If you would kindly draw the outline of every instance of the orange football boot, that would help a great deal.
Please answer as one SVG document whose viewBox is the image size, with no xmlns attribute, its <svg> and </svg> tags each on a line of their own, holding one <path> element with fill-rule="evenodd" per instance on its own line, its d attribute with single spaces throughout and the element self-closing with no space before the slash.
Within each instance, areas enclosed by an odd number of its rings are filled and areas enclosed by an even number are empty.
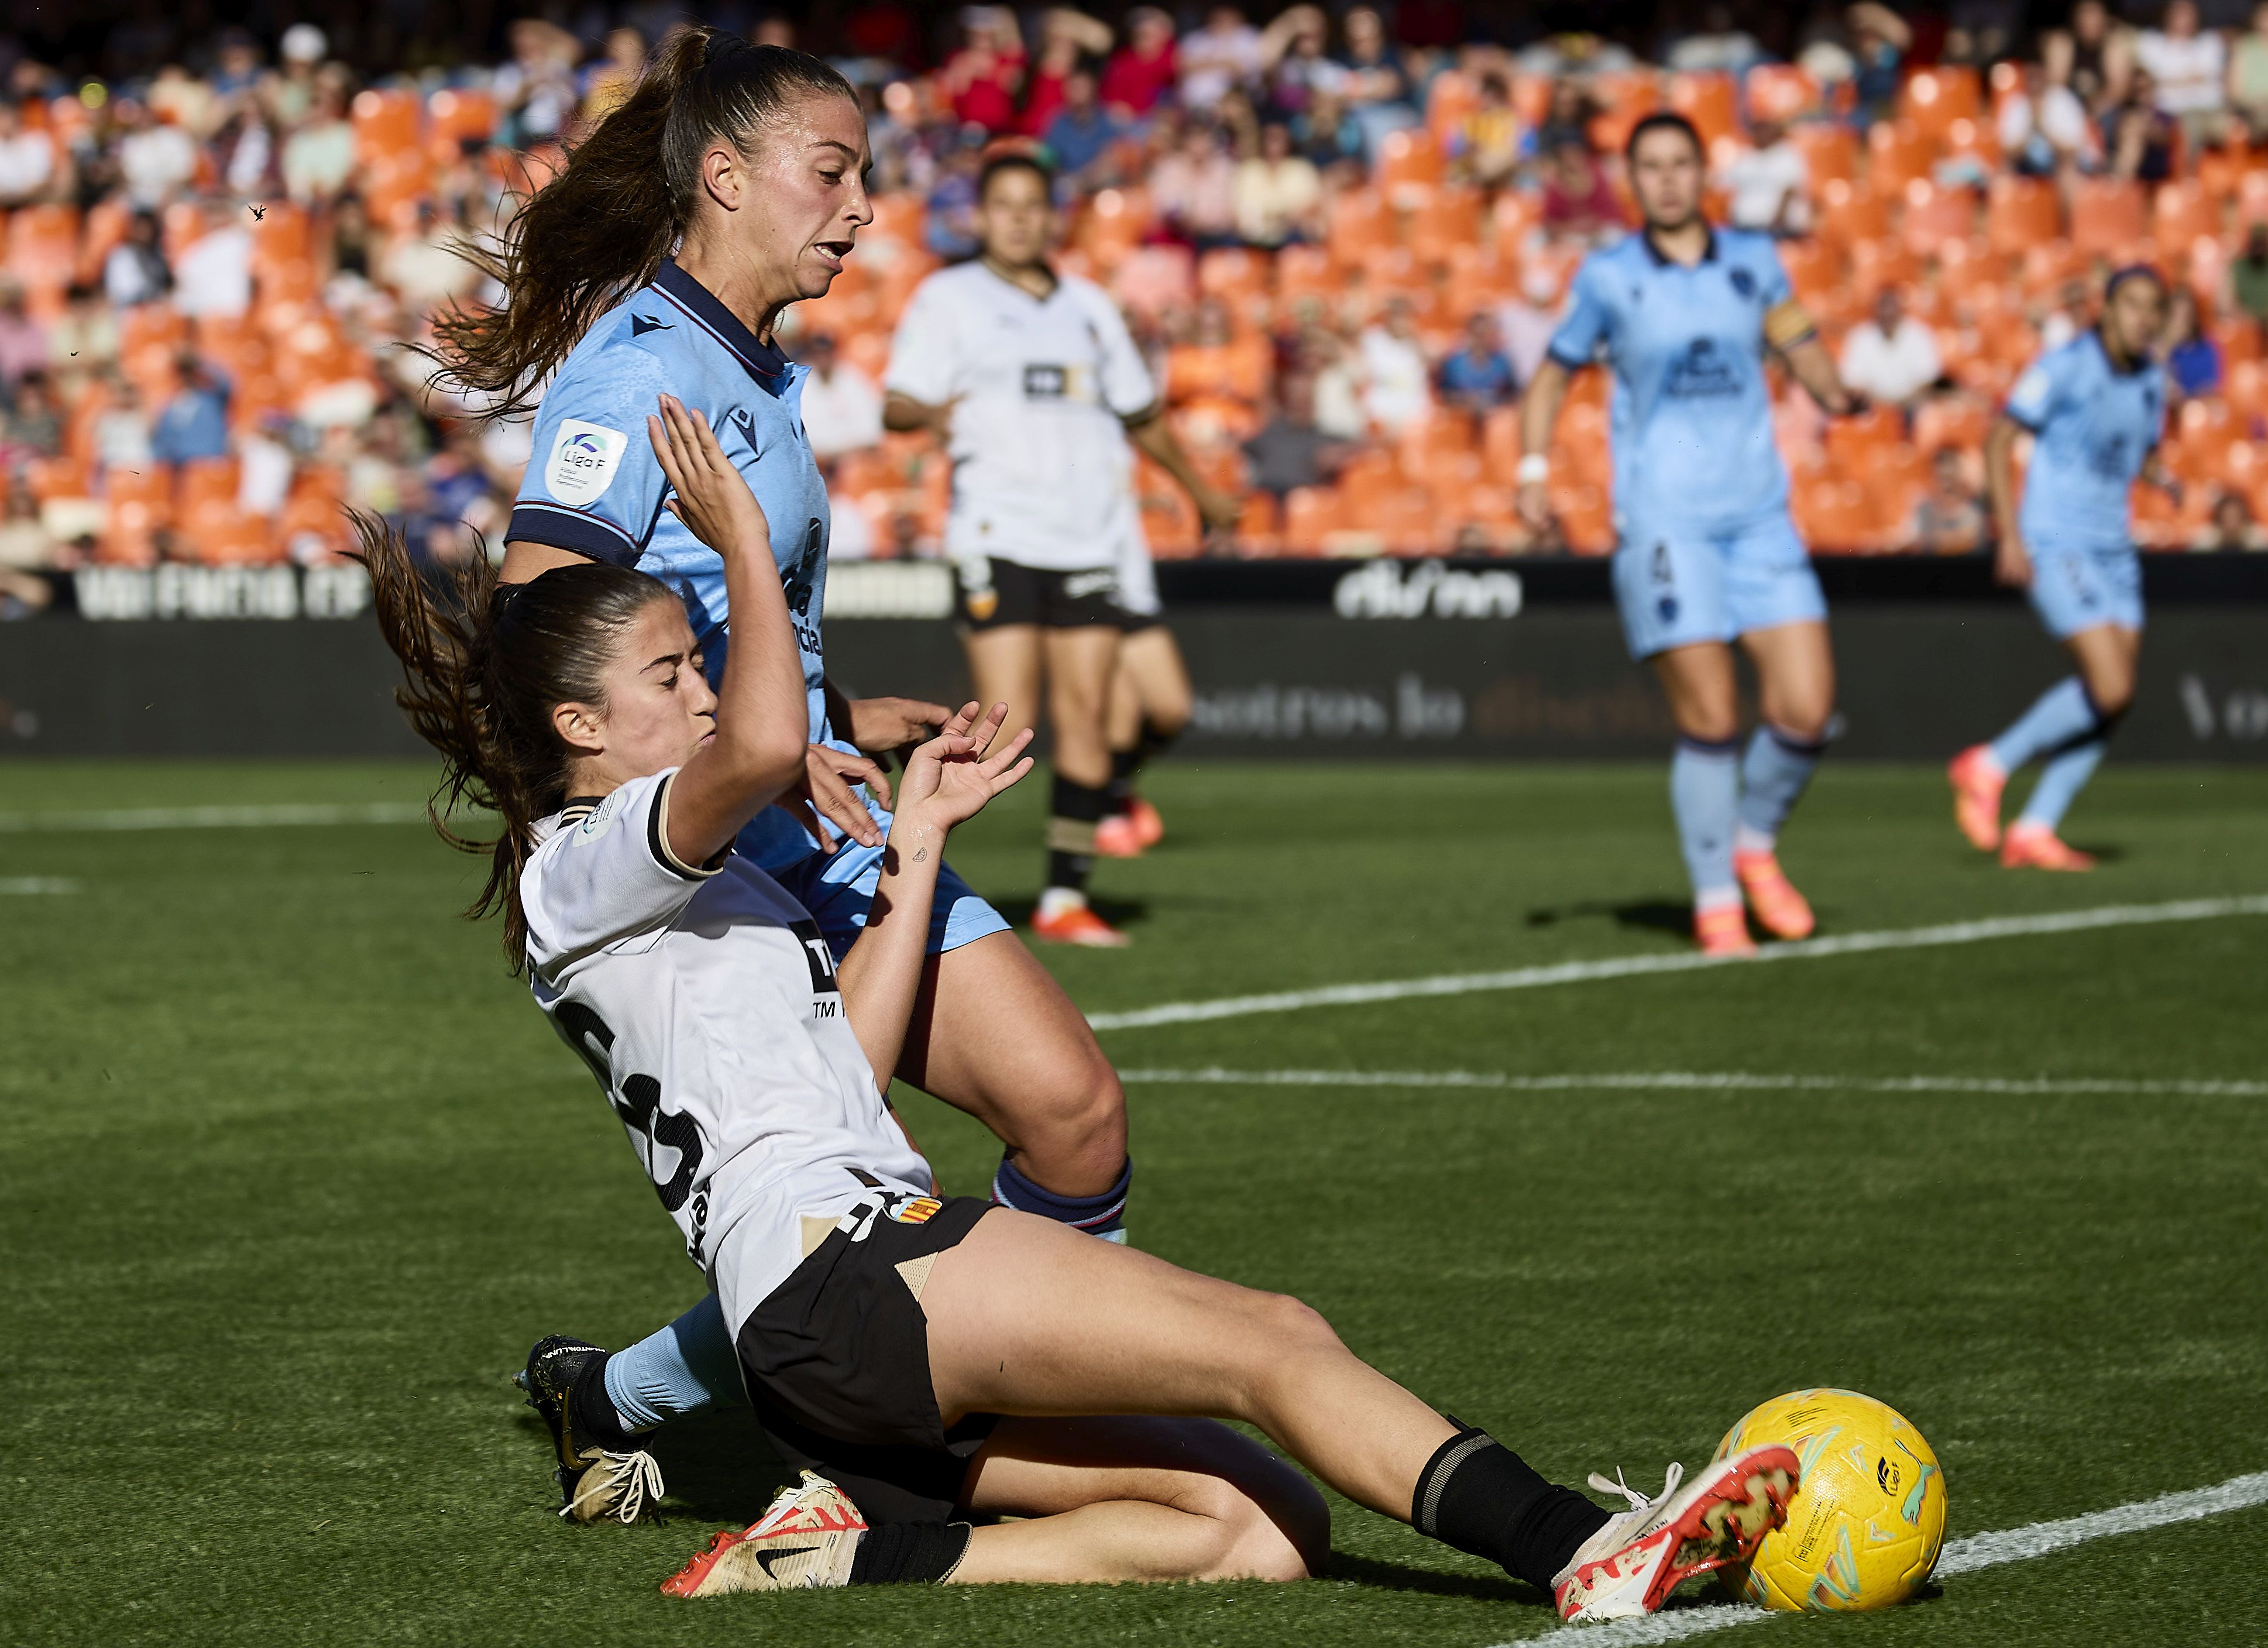
<svg viewBox="0 0 2268 1648">
<path fill-rule="evenodd" d="M 1065 906 L 1050 916 L 1043 910 L 1035 912 L 1031 927 L 1035 937 L 1044 941 L 1088 947 L 1113 948 L 1124 946 L 1130 942 L 1125 935 L 1112 927 L 1083 902 Z"/>
<path fill-rule="evenodd" d="M 1126 815 L 1131 821 L 1142 847 L 1145 850 L 1159 844 L 1167 832 L 1157 809 L 1146 800 L 1138 796 L 1130 800 Z"/>
<path fill-rule="evenodd" d="M 1134 820 L 1127 814 L 1112 814 L 1096 824 L 1094 850 L 1098 857 L 1128 859 L 1140 857 L 1145 848 Z"/>
<path fill-rule="evenodd" d="M 1977 745 L 1955 756 L 1946 769 L 1954 791 L 1955 820 L 1964 836 L 1979 851 L 1990 851 L 2001 844 L 2000 801 L 2007 776 L 1991 754 L 1989 745 Z"/>
<path fill-rule="evenodd" d="M 1693 926 L 1697 943 L 1705 955 L 1730 957 L 1753 955 L 1757 948 L 1748 929 L 1746 909 L 1738 903 L 1696 909 Z"/>
<path fill-rule="evenodd" d="M 1807 901 L 1784 874 L 1772 850 L 1735 851 L 1733 863 L 1749 905 L 1764 928 L 1775 938 L 1789 940 L 1806 938 L 1815 930 L 1815 917 Z"/>
<path fill-rule="evenodd" d="M 2001 844 L 2000 861 L 2003 867 L 2073 872 L 2091 871 L 2097 862 L 2092 856 L 2068 846 L 2048 827 L 2020 821 L 2008 829 Z"/>
</svg>

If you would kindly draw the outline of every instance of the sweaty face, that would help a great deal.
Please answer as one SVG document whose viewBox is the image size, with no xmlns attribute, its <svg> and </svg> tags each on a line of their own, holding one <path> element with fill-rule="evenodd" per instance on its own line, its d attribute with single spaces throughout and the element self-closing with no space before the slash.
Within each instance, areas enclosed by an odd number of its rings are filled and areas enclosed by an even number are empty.
<svg viewBox="0 0 2268 1648">
<path fill-rule="evenodd" d="M 1704 180 L 1700 157 L 1692 142 L 1680 130 L 1666 129 L 1646 132 L 1631 157 L 1631 182 L 1647 227 L 1663 231 L 1684 228 L 1699 211 Z"/>
<path fill-rule="evenodd" d="M 865 180 L 872 159 L 863 114 L 850 99 L 813 93 L 751 134 L 743 158 L 750 172 L 736 228 L 742 250 L 760 265 L 770 286 L 805 299 L 823 296 L 852 249 L 857 232 L 873 220 Z"/>
<path fill-rule="evenodd" d="M 680 602 L 671 596 L 649 601 L 630 628 L 602 676 L 607 703 L 586 710 L 587 721 L 562 728 L 571 747 L 586 751 L 594 741 L 600 752 L 590 761 L 591 773 L 615 786 L 683 763 L 715 733 L 717 698 L 703 674 L 694 637 Z"/>
<path fill-rule="evenodd" d="M 1032 171 L 1018 166 L 994 174 L 979 205 L 976 224 L 985 256 L 1008 268 L 1023 268 L 1038 262 L 1046 252 L 1052 226 L 1053 209 L 1043 180 Z"/>
</svg>

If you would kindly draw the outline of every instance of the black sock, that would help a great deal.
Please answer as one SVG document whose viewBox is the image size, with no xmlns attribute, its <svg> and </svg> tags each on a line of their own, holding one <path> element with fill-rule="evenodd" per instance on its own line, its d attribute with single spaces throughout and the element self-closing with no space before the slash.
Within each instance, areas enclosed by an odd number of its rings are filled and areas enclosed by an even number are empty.
<svg viewBox="0 0 2268 1648">
<path fill-rule="evenodd" d="M 939 1582 L 947 1578 L 964 1557 L 974 1528 L 970 1523 L 910 1522 L 871 1526 L 858 1543 L 848 1582 L 850 1585 Z"/>
<path fill-rule="evenodd" d="M 600 1357 L 585 1367 L 575 1380 L 568 1399 L 575 1437 L 609 1452 L 627 1453 L 639 1450 L 636 1436 L 622 1425 L 618 1410 L 605 1388 L 604 1369 L 608 1357 Z"/>
<path fill-rule="evenodd" d="M 1466 1428 L 1441 1446 L 1422 1471 L 1413 1495 L 1411 1523 L 1418 1531 L 1462 1550 L 1495 1561 L 1510 1574 L 1547 1590 L 1582 1542 L 1609 1521 L 1609 1514 L 1580 1493 L 1547 1482 L 1516 1455 L 1478 1428 Z"/>
<path fill-rule="evenodd" d="M 1095 826 L 1108 811 L 1108 789 L 1079 784 L 1058 775 L 1053 779 L 1051 815 L 1046 837 L 1049 851 L 1047 887 L 1083 891 L 1093 867 Z"/>
<path fill-rule="evenodd" d="M 1180 737 L 1180 729 L 1167 730 L 1145 718 L 1134 752 L 1135 762 L 1138 768 L 1166 752 Z"/>
<path fill-rule="evenodd" d="M 1112 778 L 1108 789 L 1112 813 L 1123 813 L 1129 809 L 1135 794 L 1133 779 L 1144 759 L 1138 747 L 1112 753 Z"/>
</svg>

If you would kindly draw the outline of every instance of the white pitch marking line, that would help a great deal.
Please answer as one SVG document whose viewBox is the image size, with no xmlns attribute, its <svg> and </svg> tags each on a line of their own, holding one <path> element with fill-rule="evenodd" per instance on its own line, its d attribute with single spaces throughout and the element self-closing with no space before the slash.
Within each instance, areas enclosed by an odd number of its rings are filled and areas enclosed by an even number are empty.
<svg viewBox="0 0 2268 1648">
<path fill-rule="evenodd" d="M 1199 1022 L 1329 1005 L 1351 1005 L 1422 997 L 1523 990 L 1558 984 L 1878 952 L 1971 944 L 1998 938 L 2268 914 L 2268 895 L 2175 901 L 2150 905 L 2115 905 L 2073 911 L 1848 934 L 1764 945 L 1751 957 L 1718 957 L 1690 951 L 1646 953 L 1498 971 L 1344 985 L 1184 1003 L 1088 1016 L 1096 1031 L 1131 1029 L 1177 1023 Z"/>
<path fill-rule="evenodd" d="M 51 877 L 15 877 L 0 879 L 0 895 L 36 895 L 72 894 L 79 891 L 79 884 L 71 879 Z"/>
<path fill-rule="evenodd" d="M 2268 1471 L 2235 1477 L 2215 1486 L 2173 1493 L 2072 1518 L 1977 1534 L 1948 1543 L 1934 1571 L 1939 1578 L 2039 1557 L 2086 1542 L 2203 1519 L 2268 1504 Z M 1744 1604 L 1685 1608 L 1592 1627 L 1571 1628 L 1585 1648 L 1640 1648 L 1784 1616 Z"/>
<path fill-rule="evenodd" d="M 42 812 L 0 815 L 0 833 L 144 831 L 202 828 L 299 827 L 351 825 L 389 825 L 423 822 L 428 815 L 422 803 L 380 802 L 356 804 L 302 804 Z"/>
<path fill-rule="evenodd" d="M 1918 1075 L 1889 1078 L 1739 1072 L 1613 1072 L 1524 1075 L 1487 1071 L 1443 1070 L 1423 1071 L 1304 1070 L 1239 1070 L 1210 1066 L 1187 1069 L 1130 1069 L 1119 1071 L 1121 1082 L 1139 1084 L 1385 1088 L 1401 1087 L 1541 1092 L 1600 1089 L 1730 1091 L 1853 1091 L 1885 1093 L 1944 1093 L 2009 1095 L 2124 1094 L 2219 1097 L 2268 1097 L 2268 1080 L 2010 1078 Z"/>
</svg>

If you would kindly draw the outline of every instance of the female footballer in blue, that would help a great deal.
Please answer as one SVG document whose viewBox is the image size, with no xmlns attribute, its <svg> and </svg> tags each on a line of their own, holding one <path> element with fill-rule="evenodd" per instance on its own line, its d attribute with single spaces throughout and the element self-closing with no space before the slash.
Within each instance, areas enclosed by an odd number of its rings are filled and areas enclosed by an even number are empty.
<svg viewBox="0 0 2268 1648">
<path fill-rule="evenodd" d="M 2070 651 L 2078 671 L 2053 686 L 1995 740 L 1964 750 L 1949 766 L 1957 825 L 1978 850 L 1999 849 L 2003 865 L 2068 872 L 2089 870 L 2094 860 L 2064 843 L 2057 831 L 2066 810 L 2092 776 L 2133 695 L 2143 622 L 2139 562 L 2129 531 L 2129 494 L 2161 439 L 2167 401 L 2165 374 L 2149 351 L 2163 326 L 2168 291 L 2156 272 L 2138 266 L 2111 277 L 2098 326 L 2035 363 L 2018 381 L 1987 441 L 1984 458 L 1998 527 L 1995 572 L 2000 583 L 2025 590 L 2043 625 Z M 2003 832 L 1999 817 L 2007 777 L 2035 759 L 2046 763 L 2021 816 Z M 2035 438 L 2029 468 L 2020 488 L 2014 472 L 2012 448 L 2021 432 Z"/>
<path fill-rule="evenodd" d="M 1814 915 L 1778 865 L 1777 835 L 1822 754 L 1834 701 L 1834 672 L 1822 594 L 1787 510 L 1787 478 L 1774 445 L 1764 355 L 1776 349 L 1800 383 L 1833 415 L 1856 407 L 1798 303 L 1768 236 L 1711 227 L 1701 213 L 1705 154 L 1697 131 L 1681 116 L 1661 113 L 1638 121 L 1625 149 L 1631 184 L 1644 218 L 1643 232 L 1586 259 L 1574 281 L 1572 306 L 1522 400 L 1521 513 L 1539 531 L 1550 524 L 1547 449 L 1572 372 L 1602 357 L 1615 374 L 1612 422 L 1618 546 L 1612 566 L 1616 597 L 1631 655 L 1653 663 L 1679 733 L 1671 774 L 1672 803 L 1694 894 L 1696 939 L 1711 954 L 1753 952 L 1742 898 L 1769 933 L 1788 939 L 1809 934 Z M 1732 641 L 1739 639 L 1760 679 L 1762 722 L 1742 754 Z"/>
<path fill-rule="evenodd" d="M 696 27 L 672 34 L 630 99 L 576 148 L 560 175 L 527 203 L 489 269 L 507 294 L 501 308 L 442 320 L 439 353 L 450 375 L 505 412 L 540 400 L 532 458 L 508 531 L 503 581 L 522 585 L 553 569 L 600 563 L 652 573 L 682 600 L 712 680 L 723 677 L 731 627 L 722 558 L 666 506 L 670 482 L 641 431 L 662 394 L 702 410 L 762 508 L 802 666 L 810 727 L 805 782 L 741 832 L 739 848 L 806 906 L 837 958 L 847 952 L 872 908 L 888 820 L 885 771 L 868 757 L 928 737 L 947 715 L 940 706 L 893 698 L 844 702 L 826 680 L 821 638 L 828 530 L 828 499 L 799 416 L 803 369 L 785 360 L 773 333 L 789 304 L 824 295 L 872 215 L 864 180 L 871 152 L 853 88 L 817 58 Z M 1008 1146 L 993 1186 L 997 1199 L 1101 1235 L 1117 1235 L 1130 1176 L 1123 1091 L 1082 1015 L 989 906 L 947 871 L 935 897 L 927 968 L 898 1074 L 985 1122 Z M 602 1403 L 634 1429 L 737 1390 L 711 1298 L 664 1332 L 608 1362 Z"/>
</svg>

